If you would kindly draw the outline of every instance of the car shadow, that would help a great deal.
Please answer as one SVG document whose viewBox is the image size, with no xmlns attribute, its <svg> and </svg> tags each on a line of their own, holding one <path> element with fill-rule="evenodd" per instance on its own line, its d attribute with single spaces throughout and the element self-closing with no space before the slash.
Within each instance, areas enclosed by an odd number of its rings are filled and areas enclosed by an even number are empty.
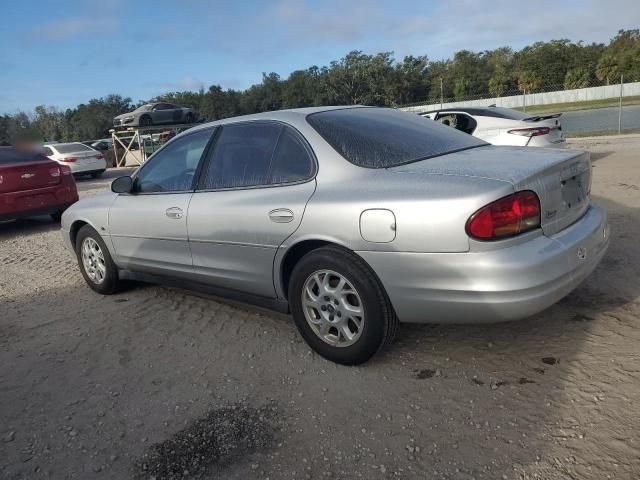
<svg viewBox="0 0 640 480">
<path fill-rule="evenodd" d="M 0 240 L 10 239 L 19 236 L 58 230 L 60 229 L 60 223 L 55 221 L 49 216 L 39 216 L 22 219 L 12 220 L 4 222 L 0 222 Z"/>
<path fill-rule="evenodd" d="M 590 156 L 592 163 L 594 163 L 607 157 L 615 153 L 614 151 L 602 151 L 600 152 L 591 152 L 591 156 Z"/>
</svg>

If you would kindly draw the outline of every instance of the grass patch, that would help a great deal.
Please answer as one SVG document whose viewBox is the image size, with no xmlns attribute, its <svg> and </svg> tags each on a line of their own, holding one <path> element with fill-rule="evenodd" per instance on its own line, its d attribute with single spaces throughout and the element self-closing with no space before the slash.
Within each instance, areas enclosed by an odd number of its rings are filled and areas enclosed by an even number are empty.
<svg viewBox="0 0 640 480">
<path fill-rule="evenodd" d="M 590 101 L 570 102 L 545 105 L 533 105 L 527 107 L 526 112 L 534 114 L 551 113 L 598 108 L 617 107 L 619 104 L 619 98 L 610 98 L 608 99 L 594 100 Z M 640 96 L 623 97 L 623 106 L 634 105 L 640 105 Z M 514 109 L 520 111 L 525 111 L 520 107 Z"/>
<path fill-rule="evenodd" d="M 616 129 L 612 131 L 603 131 L 587 132 L 583 132 L 565 133 L 565 137 L 568 138 L 597 137 L 595 136 L 610 136 L 619 135 Z M 635 128 L 633 129 L 623 129 L 620 134 L 640 134 L 640 128 Z"/>
</svg>

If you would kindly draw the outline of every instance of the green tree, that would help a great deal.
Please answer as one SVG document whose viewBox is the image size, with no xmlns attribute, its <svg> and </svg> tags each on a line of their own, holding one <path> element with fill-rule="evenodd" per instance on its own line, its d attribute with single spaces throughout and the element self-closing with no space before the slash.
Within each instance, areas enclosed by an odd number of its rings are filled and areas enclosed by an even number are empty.
<svg viewBox="0 0 640 480">
<path fill-rule="evenodd" d="M 618 63 L 616 59 L 613 55 L 609 53 L 605 53 L 600 59 L 597 66 L 596 71 L 596 76 L 600 81 L 605 81 L 608 86 L 612 80 L 619 77 L 619 72 Z"/>
<path fill-rule="evenodd" d="M 564 85 L 564 89 L 576 89 L 589 87 L 592 79 L 589 70 L 585 67 L 578 67 L 567 71 L 565 78 Z"/>
<path fill-rule="evenodd" d="M 600 78 L 607 82 L 613 82 L 619 80 L 620 75 L 624 75 L 626 81 L 640 81 L 640 30 L 636 29 L 634 30 L 620 30 L 605 49 L 596 68 L 596 75 Z"/>
<path fill-rule="evenodd" d="M 467 89 L 468 83 L 465 78 L 466 77 L 460 77 L 455 80 L 453 91 L 454 95 L 457 99 L 462 98 L 467 94 Z"/>
<path fill-rule="evenodd" d="M 541 84 L 541 80 L 535 72 L 531 71 L 521 71 L 516 74 L 518 87 L 520 90 L 525 92 L 530 93 L 534 92 L 540 88 Z"/>
<path fill-rule="evenodd" d="M 509 83 L 509 78 L 505 74 L 497 73 L 488 81 L 488 89 L 492 96 L 499 97 L 503 95 L 507 90 Z"/>
</svg>

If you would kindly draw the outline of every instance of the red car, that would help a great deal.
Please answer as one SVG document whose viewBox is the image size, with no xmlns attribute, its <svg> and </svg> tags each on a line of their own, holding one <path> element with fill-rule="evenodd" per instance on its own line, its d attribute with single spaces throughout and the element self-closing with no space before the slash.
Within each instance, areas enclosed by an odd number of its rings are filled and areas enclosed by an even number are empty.
<svg viewBox="0 0 640 480">
<path fill-rule="evenodd" d="M 0 221 L 49 214 L 55 221 L 59 221 L 63 211 L 78 200 L 78 195 L 75 182 L 70 168 L 49 159 L 43 155 L 33 151 L 17 149 L 13 147 L 0 147 Z"/>
</svg>

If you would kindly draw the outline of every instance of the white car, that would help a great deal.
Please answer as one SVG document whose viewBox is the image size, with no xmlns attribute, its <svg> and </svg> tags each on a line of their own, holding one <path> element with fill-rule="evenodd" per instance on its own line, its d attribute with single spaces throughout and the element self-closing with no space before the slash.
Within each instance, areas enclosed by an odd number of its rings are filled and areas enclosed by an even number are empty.
<svg viewBox="0 0 640 480">
<path fill-rule="evenodd" d="M 69 166 L 74 175 L 91 175 L 94 179 L 101 175 L 107 168 L 106 160 L 103 154 L 96 150 L 88 146 L 81 143 L 57 143 L 43 146 L 42 150 L 44 155 L 61 164 Z"/>
<path fill-rule="evenodd" d="M 549 147 L 565 147 L 566 143 L 560 122 L 561 113 L 546 115 L 533 115 L 505 108 L 489 106 L 491 107 L 465 108 L 451 108 L 420 113 L 420 115 L 450 126 L 495 145 Z"/>
</svg>

